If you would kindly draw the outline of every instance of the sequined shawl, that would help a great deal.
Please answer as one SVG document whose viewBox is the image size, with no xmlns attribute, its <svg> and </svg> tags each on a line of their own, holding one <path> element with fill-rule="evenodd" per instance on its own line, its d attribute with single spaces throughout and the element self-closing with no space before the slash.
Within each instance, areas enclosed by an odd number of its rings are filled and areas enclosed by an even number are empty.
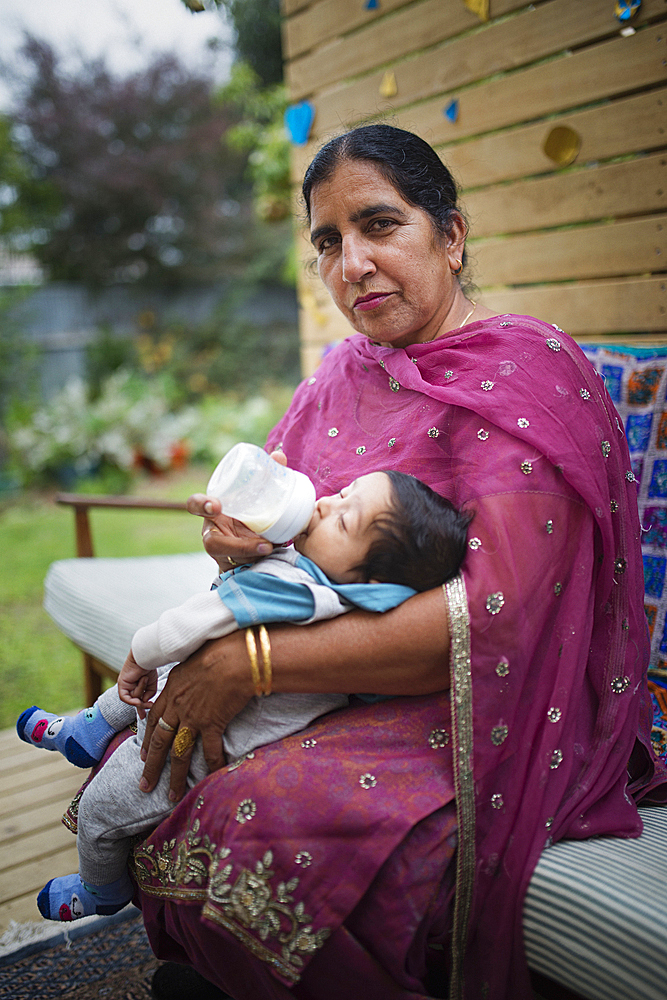
<svg viewBox="0 0 667 1000">
<path fill-rule="evenodd" d="M 631 793 L 638 796 L 663 780 L 649 752 L 645 672 L 648 655 L 635 487 L 623 432 L 600 378 L 568 336 L 539 320 L 509 315 L 483 321 L 429 344 L 391 350 L 355 334 L 328 354 L 319 370 L 299 386 L 288 412 L 269 438 L 270 448 L 282 443 L 290 465 L 311 476 L 319 496 L 337 491 L 358 475 L 391 467 L 416 476 L 474 514 L 462 574 L 444 589 L 451 634 L 452 692 L 355 708 L 321 719 L 309 733 L 265 748 L 240 766 L 206 778 L 136 853 L 135 867 L 153 947 L 165 942 L 163 957 L 185 954 L 222 987 L 240 997 L 286 995 L 280 983 L 293 984 L 294 994 L 326 1000 L 337 995 L 323 969 L 355 968 L 368 997 L 426 997 L 427 942 L 452 940 L 451 999 L 525 1000 L 532 996 L 522 947 L 522 900 L 535 863 L 548 840 L 601 834 L 637 836 L 642 828 L 633 800 L 626 794 L 628 761 L 632 753 Z M 192 941 L 211 924 L 225 934 L 218 963 Z M 450 907 L 453 800 L 458 824 L 455 905 Z M 169 908 L 162 900 L 200 903 L 203 923 L 190 905 Z"/>
<path fill-rule="evenodd" d="M 636 491 L 624 433 L 602 381 L 574 342 L 559 329 L 529 317 L 507 315 L 476 323 L 433 343 L 401 349 L 384 348 L 357 334 L 331 353 L 317 373 L 302 384 L 289 411 L 268 443 L 282 443 L 289 461 L 313 478 L 319 493 L 336 491 L 354 474 L 391 467 L 416 475 L 459 505 L 475 510 L 461 582 L 446 589 L 452 628 L 452 680 L 459 752 L 454 759 L 460 832 L 452 996 L 530 996 L 522 950 L 521 917 L 523 894 L 540 852 L 550 841 L 604 834 L 637 836 L 642 828 L 634 804 L 626 795 L 626 768 L 641 720 L 642 740 L 633 758 L 635 793 L 658 781 L 649 747 L 645 673 L 648 656 Z"/>
</svg>

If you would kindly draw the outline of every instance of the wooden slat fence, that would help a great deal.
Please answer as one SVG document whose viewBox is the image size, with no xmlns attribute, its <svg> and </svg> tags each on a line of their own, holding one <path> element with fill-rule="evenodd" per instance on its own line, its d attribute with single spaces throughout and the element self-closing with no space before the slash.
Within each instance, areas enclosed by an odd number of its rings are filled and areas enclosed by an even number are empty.
<svg viewBox="0 0 667 1000">
<path fill-rule="evenodd" d="M 460 0 L 283 0 L 286 76 L 293 102 L 309 100 L 316 112 L 308 143 L 292 152 L 295 187 L 318 146 L 329 137 L 354 124 L 380 119 L 416 132 L 436 147 L 461 184 L 463 206 L 471 226 L 469 249 L 482 300 L 496 310 L 535 313 L 583 339 L 622 339 L 664 343 L 667 339 L 667 281 L 665 276 L 667 205 L 667 0 L 644 0 L 627 33 L 615 16 L 613 0 L 544 0 L 530 4 L 515 0 L 490 0 L 490 16 L 486 24 Z M 319 361 L 323 346 L 348 334 L 349 328 L 330 303 L 315 274 L 304 271 L 300 291 L 304 373 L 310 373 Z M 562 125 L 574 130 L 581 141 L 577 158 L 561 168 L 543 151 L 548 135 Z M 304 263 L 312 259 L 312 251 L 301 233 L 297 240 Z M 459 112 L 453 121 L 443 112 L 456 100 Z M 396 94 L 382 97 L 393 81 Z"/>
</svg>

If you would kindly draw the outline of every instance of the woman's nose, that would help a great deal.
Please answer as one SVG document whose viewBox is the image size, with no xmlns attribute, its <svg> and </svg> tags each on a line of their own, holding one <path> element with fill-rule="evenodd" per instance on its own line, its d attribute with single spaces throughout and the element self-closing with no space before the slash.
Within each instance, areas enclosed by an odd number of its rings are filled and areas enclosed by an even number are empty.
<svg viewBox="0 0 667 1000">
<path fill-rule="evenodd" d="M 342 249 L 342 274 L 343 280 L 349 283 L 358 283 L 366 277 L 372 276 L 376 270 L 376 266 L 369 256 L 366 242 L 355 238 L 343 238 Z"/>
</svg>

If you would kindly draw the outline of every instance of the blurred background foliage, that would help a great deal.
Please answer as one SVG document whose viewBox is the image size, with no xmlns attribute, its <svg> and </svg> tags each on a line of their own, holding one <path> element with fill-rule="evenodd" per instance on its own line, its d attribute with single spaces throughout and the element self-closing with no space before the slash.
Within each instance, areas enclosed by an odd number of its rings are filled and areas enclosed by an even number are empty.
<svg viewBox="0 0 667 1000">
<path fill-rule="evenodd" d="M 225 43 L 213 38 L 198 70 L 189 69 L 176 54 L 146 56 L 143 67 L 125 76 L 112 73 L 104 59 L 67 59 L 43 39 L 28 35 L 4 74 L 13 96 L 12 109 L 0 117 L 0 275 L 12 261 L 33 262 L 32 286 L 14 278 L 0 287 L 0 529 L 4 557 L 0 569 L 0 728 L 9 727 L 31 698 L 63 713 L 84 704 L 80 658 L 41 609 L 42 583 L 49 563 L 74 554 L 72 512 L 52 503 L 57 488 L 97 493 L 122 492 L 179 500 L 204 489 L 214 464 L 239 439 L 261 443 L 284 411 L 300 374 L 296 306 L 289 311 L 295 276 L 289 203 L 288 143 L 283 126 L 285 103 L 281 66 L 279 0 L 162 0 L 198 11 L 218 8 L 233 28 L 234 60 L 228 82 L 219 87 L 206 71 Z M 201 545 L 199 520 L 180 513 L 100 511 L 92 516 L 99 555 L 132 556 L 197 550 Z M 67 351 L 60 352 L 71 377 L 55 388 L 44 379 L 45 332 L 64 338 L 73 319 L 54 316 L 69 292 L 97 318 L 78 349 L 76 371 Z M 39 313 L 44 330 L 29 326 L 30 315 Z M 118 316 L 102 304 L 118 303 Z"/>
<path fill-rule="evenodd" d="M 126 281 L 155 285 L 204 282 L 225 274 L 241 274 L 264 250 L 275 251 L 275 240 L 261 223 L 289 217 L 289 147 L 283 124 L 286 101 L 282 80 L 278 0 L 220 0 L 235 28 L 236 58 L 229 83 L 219 89 L 208 75 L 185 66 L 175 53 L 152 55 L 143 69 L 122 78 L 110 72 L 104 59 L 82 59 L 74 72 L 49 44 L 29 34 L 8 76 L 14 100 L 11 115 L 0 118 L 0 236 L 11 250 L 29 252 L 48 269 L 48 278 L 82 281 L 94 286 Z M 286 257 L 290 240 L 285 237 L 283 253 Z"/>
<path fill-rule="evenodd" d="M 232 24 L 235 56 L 228 82 L 218 87 L 206 71 L 189 69 L 175 54 L 150 55 L 142 69 L 122 77 L 111 72 L 103 58 L 66 63 L 47 41 L 28 34 L 9 75 L 13 110 L 0 118 L 0 249 L 12 255 L 27 255 L 40 265 L 46 283 L 82 284 L 93 295 L 118 286 L 154 296 L 144 308 L 138 308 L 130 329 L 112 322 L 99 325 L 87 343 L 84 370 L 46 398 L 39 376 L 39 344 L 21 328 L 19 305 L 33 294 L 31 288 L 0 288 L 0 490 L 10 482 L 17 488 L 55 485 L 108 491 L 128 490 L 138 474 L 160 473 L 190 461 L 213 462 L 238 439 L 262 441 L 285 407 L 300 374 L 296 319 L 257 320 L 248 304 L 269 301 L 272 289 L 294 289 L 295 273 L 290 214 L 289 147 L 283 123 L 286 100 L 282 77 L 279 0 L 165 0 L 200 11 L 217 7 Z M 178 290 L 199 289 L 220 291 L 205 318 L 177 315 L 169 306 Z"/>
</svg>

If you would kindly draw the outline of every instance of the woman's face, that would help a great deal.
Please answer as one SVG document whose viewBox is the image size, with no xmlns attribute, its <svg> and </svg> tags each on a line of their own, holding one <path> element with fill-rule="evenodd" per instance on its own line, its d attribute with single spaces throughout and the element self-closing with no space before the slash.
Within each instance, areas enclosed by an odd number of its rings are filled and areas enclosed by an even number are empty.
<svg viewBox="0 0 667 1000">
<path fill-rule="evenodd" d="M 447 318 L 461 290 L 450 270 L 462 257 L 465 238 L 465 226 L 461 217 L 455 218 L 450 236 L 437 238 L 430 217 L 424 210 L 410 205 L 372 163 L 364 161 L 342 161 L 329 180 L 321 182 L 311 191 L 311 241 L 317 253 L 319 274 L 337 306 L 356 331 L 388 346 L 402 347 L 431 340 L 448 329 Z"/>
</svg>

